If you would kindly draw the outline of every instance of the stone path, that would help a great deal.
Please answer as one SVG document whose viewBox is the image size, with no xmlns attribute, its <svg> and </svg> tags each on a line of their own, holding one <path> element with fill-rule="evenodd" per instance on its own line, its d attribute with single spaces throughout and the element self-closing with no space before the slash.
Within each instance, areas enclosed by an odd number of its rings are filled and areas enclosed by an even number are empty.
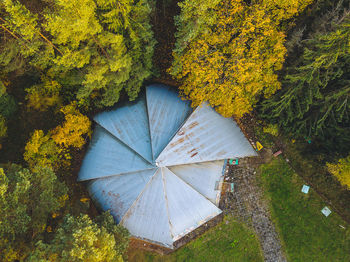
<svg viewBox="0 0 350 262">
<path fill-rule="evenodd" d="M 234 193 L 227 192 L 222 196 L 221 207 L 226 214 L 232 214 L 237 219 L 245 222 L 253 227 L 259 238 L 264 255 L 265 261 L 272 262 L 283 262 L 287 261 L 282 251 L 280 241 L 269 215 L 269 209 L 263 198 L 261 188 L 257 185 L 256 181 L 257 172 L 251 165 L 242 161 L 239 166 L 230 166 L 226 172 L 225 178 L 225 182 L 234 183 Z"/>
</svg>

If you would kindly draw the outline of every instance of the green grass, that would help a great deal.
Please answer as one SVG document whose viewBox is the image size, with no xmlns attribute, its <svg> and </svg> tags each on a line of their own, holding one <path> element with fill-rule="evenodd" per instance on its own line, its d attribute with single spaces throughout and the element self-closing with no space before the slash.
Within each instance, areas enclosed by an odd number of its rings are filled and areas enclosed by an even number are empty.
<svg viewBox="0 0 350 262">
<path fill-rule="evenodd" d="M 290 261 L 299 261 L 303 262 L 314 261 L 321 262 L 350 261 L 350 226 L 345 222 L 333 211 L 329 217 L 325 217 L 320 211 L 327 204 L 310 188 L 309 194 L 305 194 L 300 191 L 304 183 L 299 176 L 292 171 L 282 158 L 275 160 L 268 164 L 261 166 L 261 182 L 266 195 L 270 200 L 272 212 L 272 217 L 283 240 L 284 248 Z M 340 225 L 344 226 L 346 229 L 341 228 Z"/>
<path fill-rule="evenodd" d="M 208 262 L 212 261 L 219 262 L 223 261 L 252 262 L 264 261 L 262 255 L 258 240 L 252 230 L 243 224 L 230 217 L 226 217 L 222 223 L 211 229 L 195 240 L 189 243 L 172 254 L 163 256 L 153 253 L 140 250 L 134 250 L 129 253 L 129 261 L 140 261 L 144 262 L 151 261 L 184 261 L 189 262 L 193 261 Z"/>
</svg>

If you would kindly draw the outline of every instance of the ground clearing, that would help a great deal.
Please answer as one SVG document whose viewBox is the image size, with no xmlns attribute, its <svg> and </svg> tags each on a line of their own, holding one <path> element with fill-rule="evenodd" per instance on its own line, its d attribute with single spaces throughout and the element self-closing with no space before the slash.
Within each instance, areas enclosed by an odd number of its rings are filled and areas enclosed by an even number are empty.
<svg viewBox="0 0 350 262">
<path fill-rule="evenodd" d="M 262 253 L 257 238 L 252 230 L 242 223 L 235 221 L 232 217 L 227 216 L 222 223 L 204 233 L 203 235 L 192 241 L 172 254 L 162 256 L 154 253 L 141 250 L 129 250 L 129 261 L 141 261 L 145 262 L 150 261 L 177 261 L 184 261 L 188 262 L 195 261 L 213 261 L 217 262 L 232 261 L 256 262 L 263 261 Z"/>
<path fill-rule="evenodd" d="M 289 166 L 281 157 L 271 162 L 260 167 L 261 175 L 261 184 L 264 189 L 266 197 L 270 199 L 271 207 L 271 215 L 280 234 L 289 261 L 328 261 L 350 261 L 350 226 L 333 211 L 327 219 L 320 211 L 326 204 L 311 187 L 308 194 L 302 194 L 301 189 L 304 182 Z"/>
</svg>

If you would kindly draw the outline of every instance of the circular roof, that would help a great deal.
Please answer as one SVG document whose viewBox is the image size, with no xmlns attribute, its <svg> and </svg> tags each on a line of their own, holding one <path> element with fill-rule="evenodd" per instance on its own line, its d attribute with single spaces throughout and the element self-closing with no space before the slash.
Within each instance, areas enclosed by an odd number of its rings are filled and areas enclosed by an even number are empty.
<svg viewBox="0 0 350 262">
<path fill-rule="evenodd" d="M 126 227 L 132 235 L 173 249 L 173 243 L 194 229 L 221 213 L 218 207 L 220 192 L 219 182 L 222 178 L 224 159 L 257 155 L 256 153 L 232 119 L 222 117 L 206 104 L 192 110 L 188 101 L 181 100 L 172 88 L 162 85 L 151 85 L 146 88 L 146 94 L 136 102 L 96 115 L 94 120 L 97 124 L 88 150 L 79 173 L 78 181 L 89 181 L 88 190 L 93 200 L 104 210 L 110 210 L 116 221 Z"/>
</svg>

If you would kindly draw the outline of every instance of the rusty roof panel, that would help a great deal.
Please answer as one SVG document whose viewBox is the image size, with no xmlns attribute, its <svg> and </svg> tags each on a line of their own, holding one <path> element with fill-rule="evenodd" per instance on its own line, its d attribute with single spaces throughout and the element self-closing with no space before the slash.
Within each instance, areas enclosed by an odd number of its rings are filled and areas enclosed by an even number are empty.
<svg viewBox="0 0 350 262">
<path fill-rule="evenodd" d="M 162 166 L 162 172 L 167 206 L 173 239 L 174 242 L 212 218 L 220 214 L 222 211 L 211 202 L 178 177 L 167 168 Z"/>
<path fill-rule="evenodd" d="M 215 190 L 216 182 L 220 181 L 222 175 L 222 171 L 224 164 L 224 160 L 218 160 L 220 161 L 205 162 L 183 165 L 172 166 L 168 168 L 173 172 L 173 173 L 191 186 L 197 191 L 207 198 L 213 203 L 218 206 L 220 197 L 220 190 Z"/>
<path fill-rule="evenodd" d="M 166 206 L 166 200 L 164 194 L 161 171 L 159 168 L 158 170 L 147 185 L 144 190 L 125 215 L 121 222 L 121 224 L 127 228 L 131 234 L 142 239 L 147 239 L 165 246 L 171 248 L 173 247 L 173 241 L 170 232 L 170 228 Z"/>
<path fill-rule="evenodd" d="M 194 111 L 167 146 L 160 154 L 156 161 L 161 166 L 168 166 L 218 160 L 232 158 L 251 156 L 256 156 L 257 154 L 243 134 L 237 124 L 230 118 L 225 118 L 220 115 L 206 103 L 205 103 Z"/>
<path fill-rule="evenodd" d="M 132 150 L 126 146 L 104 129 L 98 125 L 96 125 L 93 136 L 79 172 L 78 179 L 80 181 L 106 177 L 119 174 L 154 168 L 154 166 L 147 162 Z"/>
<path fill-rule="evenodd" d="M 101 179 L 97 179 L 89 182 L 88 186 L 88 190 L 91 197 L 95 202 L 95 203 L 99 203 L 100 207 L 104 210 L 109 210 L 118 223 L 119 223 L 124 215 L 139 195 L 151 178 L 157 169 L 150 169 L 132 173 L 124 174 Z"/>
<path fill-rule="evenodd" d="M 151 163 L 153 162 L 150 139 L 148 118 L 146 105 L 145 102 L 145 98 L 144 97 L 136 103 L 130 103 L 122 107 L 116 108 L 110 111 L 106 111 L 99 114 L 94 117 L 95 122 L 99 124 L 120 140 L 142 156 Z"/>
<path fill-rule="evenodd" d="M 178 94 L 169 87 L 158 84 L 156 85 L 152 85 L 147 87 L 146 91 L 147 105 L 150 124 L 151 141 L 154 160 L 168 143 L 178 130 L 182 124 L 192 111 L 189 102 L 181 100 L 178 96 Z"/>
</svg>

